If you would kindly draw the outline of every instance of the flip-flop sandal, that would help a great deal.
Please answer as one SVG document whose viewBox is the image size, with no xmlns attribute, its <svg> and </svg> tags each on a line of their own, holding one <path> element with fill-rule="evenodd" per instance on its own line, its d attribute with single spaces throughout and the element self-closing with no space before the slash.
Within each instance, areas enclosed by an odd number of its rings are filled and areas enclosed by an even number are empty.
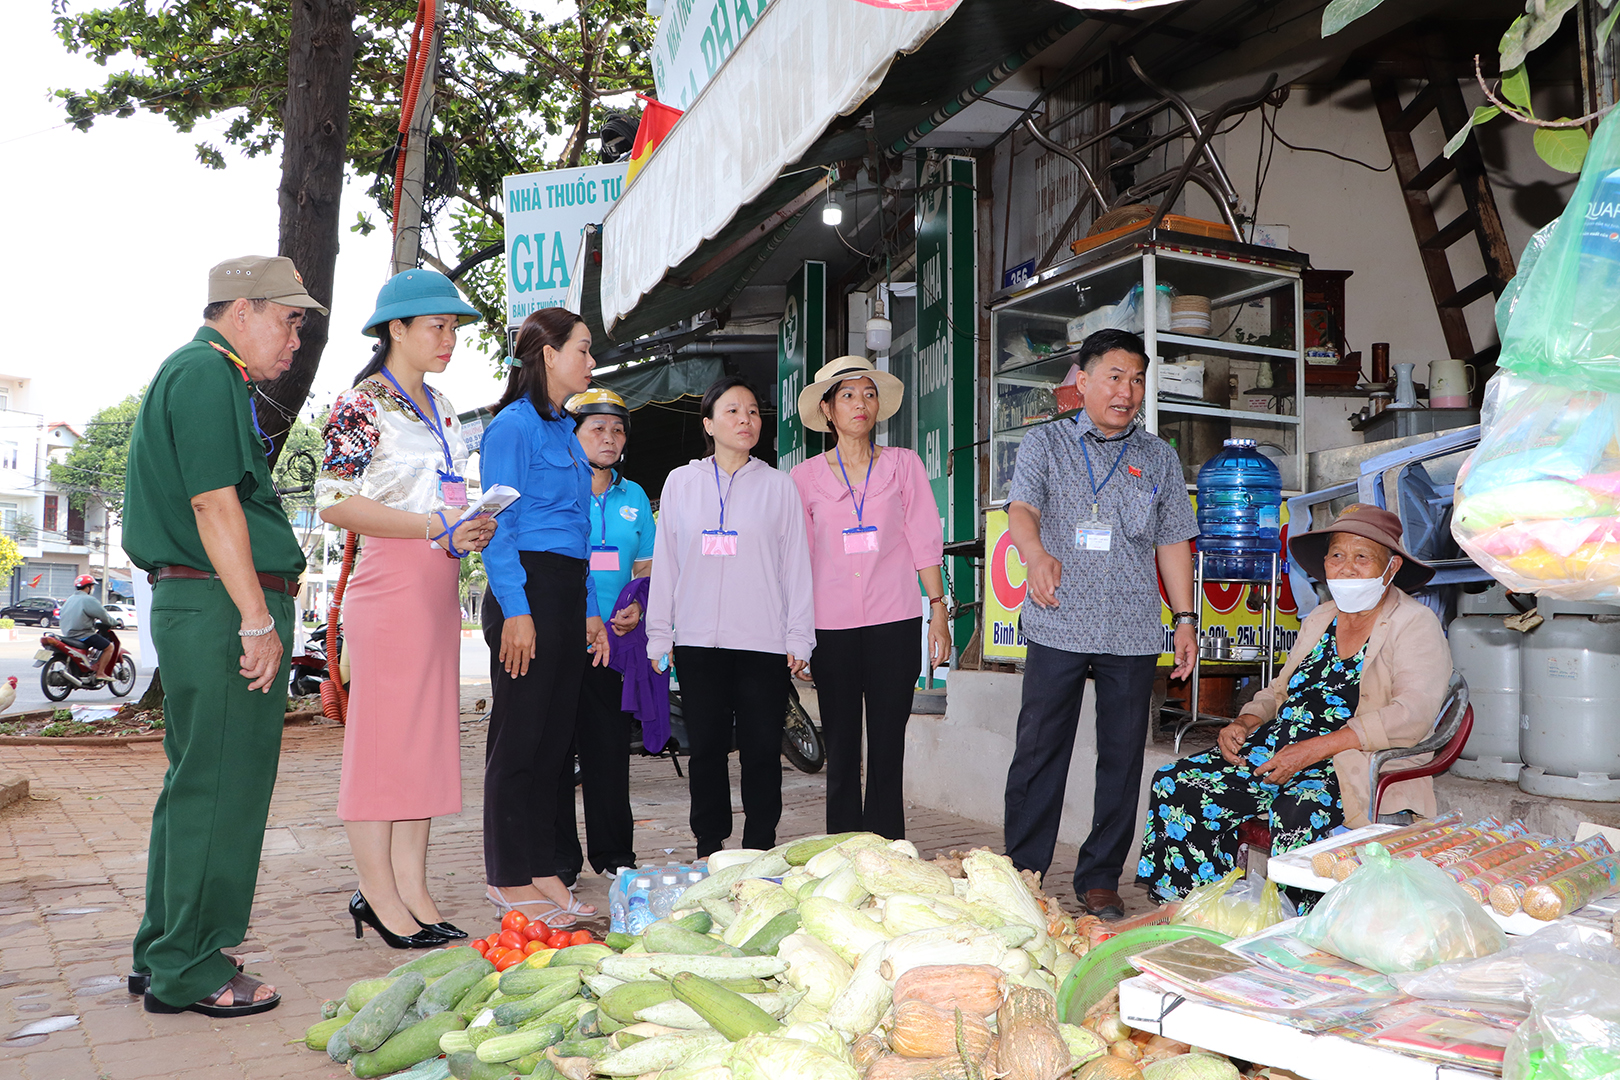
<svg viewBox="0 0 1620 1080">
<path fill-rule="evenodd" d="M 594 918 L 599 912 L 591 905 L 585 904 L 576 897 L 571 888 L 569 892 L 570 902 L 566 905 L 559 905 L 560 910 L 577 918 Z"/>
<path fill-rule="evenodd" d="M 192 1011 L 209 1017 L 228 1018 L 257 1014 L 274 1008 L 281 1002 L 280 993 L 275 993 L 263 1000 L 254 1000 L 257 989 L 265 984 L 239 972 L 229 981 L 212 995 L 186 1006 L 173 1006 L 161 1001 L 148 990 L 143 997 L 144 1010 L 149 1013 L 170 1014 Z M 215 1003 L 228 990 L 232 992 L 233 1004 L 221 1005 Z"/>
<path fill-rule="evenodd" d="M 150 988 L 151 973 L 136 971 L 129 974 L 127 981 L 128 993 L 137 996 L 142 995 Z M 244 962 L 237 960 L 235 969 L 239 972 L 244 971 Z"/>
</svg>

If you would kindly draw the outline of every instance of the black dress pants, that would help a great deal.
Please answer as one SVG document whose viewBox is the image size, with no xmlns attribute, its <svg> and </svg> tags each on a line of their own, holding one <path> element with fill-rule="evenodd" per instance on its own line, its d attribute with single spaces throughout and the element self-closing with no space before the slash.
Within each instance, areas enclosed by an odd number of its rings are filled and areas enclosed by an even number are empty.
<svg viewBox="0 0 1620 1080">
<path fill-rule="evenodd" d="M 781 744 L 788 693 L 788 671 L 784 654 L 704 647 L 676 646 L 673 651 L 690 747 L 689 764 L 690 820 L 699 859 L 721 848 L 733 830 L 728 761 L 734 738 L 739 753 L 744 814 L 743 848 L 773 848 L 781 812 Z"/>
<path fill-rule="evenodd" d="M 621 710 L 623 676 L 613 668 L 586 664 L 581 684 L 574 743 L 579 756 L 586 842 L 584 853 L 581 849 L 574 817 L 574 800 L 568 799 L 568 816 L 558 829 L 558 858 L 564 869 L 577 877 L 587 853 L 592 866 L 599 874 L 614 868 L 637 866 L 633 845 L 633 822 L 629 794 L 629 751 L 632 714 Z M 613 638 L 615 648 L 621 639 Z"/>
<path fill-rule="evenodd" d="M 1136 815 L 1157 657 L 1075 653 L 1028 642 L 1014 754 L 1006 781 L 1004 831 L 1006 853 L 1017 868 L 1047 873 L 1053 856 L 1087 675 L 1096 681 L 1096 737 L 1095 792 L 1091 831 L 1079 852 L 1073 881 L 1077 895 L 1092 889 L 1117 890 L 1136 828 Z"/>
<path fill-rule="evenodd" d="M 827 761 L 827 832 L 870 831 L 891 839 L 905 838 L 903 782 L 906 729 L 921 661 L 921 619 L 910 619 L 844 630 L 817 629 L 812 661 Z M 863 706 L 865 715 L 866 775 L 864 804 L 861 783 Z"/>
<path fill-rule="evenodd" d="M 559 830 L 574 830 L 574 791 L 571 752 L 581 680 L 589 660 L 585 638 L 586 561 L 553 553 L 524 551 L 519 553 L 526 575 L 525 592 L 534 622 L 536 654 L 524 675 L 513 679 L 498 660 L 504 616 L 492 592 L 486 593 L 482 615 L 484 637 L 490 648 L 493 695 L 486 746 L 484 841 L 487 884 L 499 888 L 527 885 L 535 878 L 556 876 L 566 870 L 558 861 Z"/>
</svg>

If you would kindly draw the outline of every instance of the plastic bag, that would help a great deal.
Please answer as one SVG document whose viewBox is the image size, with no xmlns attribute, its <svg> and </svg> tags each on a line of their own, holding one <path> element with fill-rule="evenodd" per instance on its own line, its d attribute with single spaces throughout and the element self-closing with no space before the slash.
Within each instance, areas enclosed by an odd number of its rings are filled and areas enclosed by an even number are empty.
<svg viewBox="0 0 1620 1080">
<path fill-rule="evenodd" d="M 1520 1025 L 1508 1045 L 1504 1065 L 1504 1080 L 1620 1080 L 1620 973 L 1608 965 L 1586 963 L 1537 993 L 1529 1018 Z"/>
<path fill-rule="evenodd" d="M 1301 924 L 1295 936 L 1317 948 L 1386 974 L 1423 970 L 1443 962 L 1496 954 L 1506 945 L 1503 932 L 1480 905 L 1439 868 L 1420 858 L 1392 858 L 1380 843 L 1366 844 L 1361 865 L 1343 884 L 1328 892 Z"/>
<path fill-rule="evenodd" d="M 1294 916 L 1292 905 L 1280 895 L 1274 883 L 1257 877 L 1243 878 L 1243 869 L 1235 869 L 1217 881 L 1196 887 L 1182 900 L 1172 923 L 1198 926 L 1214 930 L 1234 938 L 1246 937 Z"/>
<path fill-rule="evenodd" d="M 1400 974 L 1393 978 L 1402 993 L 1418 998 L 1529 1005 L 1563 978 L 1580 975 L 1590 964 L 1614 965 L 1614 971 L 1620 974 L 1620 950 L 1610 944 L 1610 936 L 1596 928 L 1567 923 L 1550 926 L 1530 936 L 1515 939 L 1507 948 L 1492 956 L 1437 965 L 1421 972 Z"/>
</svg>

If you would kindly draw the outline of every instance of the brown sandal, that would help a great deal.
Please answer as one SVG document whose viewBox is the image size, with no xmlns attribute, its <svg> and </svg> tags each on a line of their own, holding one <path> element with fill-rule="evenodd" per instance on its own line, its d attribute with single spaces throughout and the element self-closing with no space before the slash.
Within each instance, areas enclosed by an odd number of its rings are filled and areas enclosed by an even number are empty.
<svg viewBox="0 0 1620 1080">
<path fill-rule="evenodd" d="M 144 995 L 143 1004 L 145 1011 L 152 1013 L 169 1014 L 192 1011 L 211 1017 L 226 1018 L 256 1014 L 272 1009 L 280 1003 L 280 993 L 275 993 L 263 1000 L 253 1000 L 257 990 L 264 984 L 243 973 L 239 972 L 210 996 L 186 1006 L 173 1006 L 161 1001 L 148 990 Z M 227 991 L 232 992 L 233 1004 L 220 1005 L 216 1002 Z"/>
</svg>

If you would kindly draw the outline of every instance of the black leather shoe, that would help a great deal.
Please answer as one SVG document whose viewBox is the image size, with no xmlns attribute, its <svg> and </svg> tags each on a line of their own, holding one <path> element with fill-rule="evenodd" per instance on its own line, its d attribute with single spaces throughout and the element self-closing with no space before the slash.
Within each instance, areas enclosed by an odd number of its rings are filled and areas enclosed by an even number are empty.
<svg viewBox="0 0 1620 1080">
<path fill-rule="evenodd" d="M 445 921 L 430 924 L 424 923 L 417 918 L 416 921 L 424 930 L 430 930 L 443 936 L 448 939 L 465 939 L 469 936 L 465 931 Z"/>
<path fill-rule="evenodd" d="M 1124 917 L 1124 903 L 1118 891 L 1103 889 L 1092 889 L 1086 891 L 1079 898 L 1087 913 L 1106 921 L 1117 921 Z"/>
<path fill-rule="evenodd" d="M 425 929 L 408 936 L 397 935 L 388 929 L 370 906 L 358 889 L 349 902 L 348 911 L 354 922 L 356 939 L 363 937 L 363 925 L 370 925 L 389 947 L 397 949 L 417 949 L 434 948 L 445 944 L 450 938 L 432 929 Z"/>
</svg>

